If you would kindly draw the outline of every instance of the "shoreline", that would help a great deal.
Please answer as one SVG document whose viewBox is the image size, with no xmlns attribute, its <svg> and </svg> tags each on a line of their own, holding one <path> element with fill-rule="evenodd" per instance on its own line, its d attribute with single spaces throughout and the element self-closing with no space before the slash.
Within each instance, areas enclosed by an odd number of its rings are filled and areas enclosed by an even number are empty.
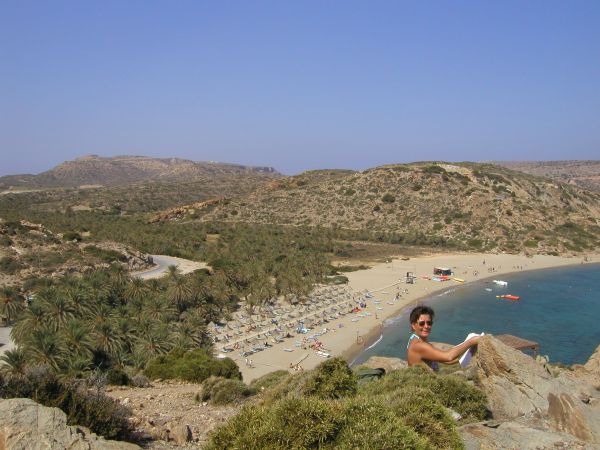
<svg viewBox="0 0 600 450">
<path fill-rule="evenodd" d="M 350 365 L 370 346 L 380 338 L 390 320 L 395 320 L 401 316 L 402 311 L 411 307 L 424 299 L 447 291 L 458 285 L 494 279 L 507 274 L 600 262 L 600 254 L 587 255 L 585 259 L 581 256 L 569 257 L 542 255 L 527 256 L 521 255 L 470 253 L 452 253 L 415 257 L 408 260 L 394 259 L 384 263 L 377 263 L 368 269 L 347 273 L 348 285 L 356 294 L 363 295 L 367 291 L 373 294 L 373 298 L 367 300 L 367 306 L 362 314 L 350 314 L 317 328 L 327 328 L 327 332 L 318 337 L 332 357 L 341 355 Z M 301 363 L 302 369 L 309 370 L 326 360 L 311 350 L 304 350 L 294 345 L 294 341 L 299 341 L 304 336 L 298 334 L 261 352 L 251 355 L 252 367 L 246 366 L 244 359 L 236 353 L 226 355 L 237 362 L 246 383 L 276 370 L 292 371 L 290 367 Z M 463 284 L 455 281 L 438 282 L 422 278 L 431 275 L 434 267 L 441 266 L 452 268 L 455 276 L 465 280 Z M 406 272 L 412 272 L 417 278 L 414 284 L 405 284 Z M 400 290 L 402 296 L 397 300 L 393 299 Z"/>
</svg>

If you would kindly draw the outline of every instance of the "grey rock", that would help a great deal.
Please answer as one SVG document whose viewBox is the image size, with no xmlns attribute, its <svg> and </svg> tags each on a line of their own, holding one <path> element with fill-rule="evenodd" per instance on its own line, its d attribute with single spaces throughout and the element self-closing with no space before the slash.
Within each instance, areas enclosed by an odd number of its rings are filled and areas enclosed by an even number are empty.
<svg viewBox="0 0 600 450">
<path fill-rule="evenodd" d="M 169 435 L 169 438 L 179 445 L 183 445 L 193 440 L 192 431 L 188 425 L 176 425 L 171 428 Z"/>
<path fill-rule="evenodd" d="M 482 424 L 465 426 L 460 429 L 465 442 L 479 442 L 483 447 L 471 446 L 467 448 L 562 448 L 600 448 L 600 402 L 594 401 L 598 396 L 598 391 L 588 381 L 588 377 L 578 377 L 573 371 L 554 367 L 549 371 L 545 361 L 537 361 L 521 352 L 514 350 L 491 336 L 485 336 L 479 341 L 477 353 L 473 360 L 479 385 L 486 394 L 493 417 L 501 425 L 494 428 Z M 540 433 L 547 437 L 542 440 Z M 587 375 L 594 374 L 586 370 Z"/>
<path fill-rule="evenodd" d="M 0 449 L 5 450 L 57 450 L 61 449 L 78 450 L 131 450 L 141 448 L 136 445 L 127 442 L 106 440 L 92 433 L 87 428 L 76 426 L 68 426 L 65 413 L 57 408 L 51 408 L 40 405 L 30 399 L 9 399 L 0 401 Z"/>
</svg>

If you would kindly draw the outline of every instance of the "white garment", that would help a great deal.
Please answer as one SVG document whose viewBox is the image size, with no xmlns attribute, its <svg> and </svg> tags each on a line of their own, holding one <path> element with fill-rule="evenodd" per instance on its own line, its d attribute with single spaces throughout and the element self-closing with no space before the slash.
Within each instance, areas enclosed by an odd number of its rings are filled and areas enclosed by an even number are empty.
<svg viewBox="0 0 600 450">
<path fill-rule="evenodd" d="M 461 367 L 466 367 L 469 363 L 473 355 L 473 348 L 471 347 L 468 349 L 460 356 L 459 361 Z M 483 332 L 479 334 L 475 333 L 469 333 L 466 338 L 463 342 L 467 341 L 468 340 L 473 337 L 479 336 L 483 336 L 485 333 L 483 333 Z"/>
</svg>

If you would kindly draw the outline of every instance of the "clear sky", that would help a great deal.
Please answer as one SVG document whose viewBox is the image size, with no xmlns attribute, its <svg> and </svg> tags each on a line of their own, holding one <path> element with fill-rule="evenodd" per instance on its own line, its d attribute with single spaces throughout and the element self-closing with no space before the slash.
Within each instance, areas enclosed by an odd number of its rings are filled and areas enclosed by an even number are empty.
<svg viewBox="0 0 600 450">
<path fill-rule="evenodd" d="M 287 175 L 318 168 L 362 169 L 383 164 L 428 160 L 462 161 L 552 159 L 600 159 L 600 1 L 375 1 L 260 1 L 38 0 L 0 0 L 0 175 L 42 172 L 65 160 L 88 154 L 107 156 L 130 154 L 273 166 Z"/>
</svg>

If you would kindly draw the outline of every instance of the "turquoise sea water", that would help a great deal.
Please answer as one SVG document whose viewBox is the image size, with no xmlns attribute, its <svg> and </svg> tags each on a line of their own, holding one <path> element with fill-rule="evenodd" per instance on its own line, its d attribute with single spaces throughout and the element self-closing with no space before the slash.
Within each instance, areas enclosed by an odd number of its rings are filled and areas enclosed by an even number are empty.
<svg viewBox="0 0 600 450">
<path fill-rule="evenodd" d="M 469 332 L 482 332 L 494 334 L 511 334 L 540 343 L 540 354 L 549 356 L 551 362 L 560 362 L 566 364 L 585 363 L 589 357 L 600 343 L 600 263 L 570 267 L 517 273 L 495 277 L 509 282 L 507 287 L 496 286 L 491 280 L 471 283 L 459 286 L 451 286 L 443 293 L 424 299 L 422 303 L 431 306 L 435 312 L 435 321 L 430 340 L 455 344 L 462 342 Z M 408 315 L 414 304 L 397 317 L 387 322 L 381 340 L 361 354 L 353 364 L 359 364 L 374 355 L 405 358 L 406 345 L 409 334 Z M 521 296 L 521 301 L 498 299 L 496 295 L 508 293 Z"/>
</svg>

